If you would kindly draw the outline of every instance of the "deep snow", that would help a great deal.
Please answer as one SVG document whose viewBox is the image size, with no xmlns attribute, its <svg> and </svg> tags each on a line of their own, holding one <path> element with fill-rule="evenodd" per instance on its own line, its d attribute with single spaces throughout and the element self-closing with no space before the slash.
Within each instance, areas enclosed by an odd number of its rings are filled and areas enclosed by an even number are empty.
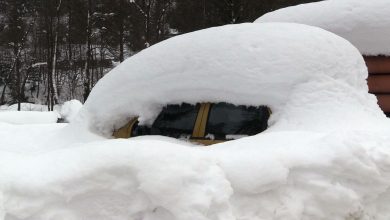
<svg viewBox="0 0 390 220">
<path fill-rule="evenodd" d="M 390 55 L 390 17 L 388 16 L 390 13 L 389 0 L 329 0 L 318 2 L 299 5 L 277 10 L 266 14 L 255 21 L 259 23 L 266 22 L 290 22 L 310 25 L 322 28 L 332 32 L 348 40 L 358 48 L 363 55 Z"/>
<path fill-rule="evenodd" d="M 21 103 L 21 111 L 34 111 L 41 112 L 48 111 L 48 106 L 46 105 L 37 104 L 29 103 Z M 0 111 L 18 111 L 18 104 L 14 104 L 9 106 L 7 105 L 1 105 L 0 107 Z M 58 105 L 57 105 L 53 108 L 56 110 L 58 110 Z"/>
<path fill-rule="evenodd" d="M 71 100 L 66 102 L 61 105 L 54 105 L 54 111 L 48 111 L 48 107 L 45 105 L 26 103 L 21 103 L 21 111 L 17 111 L 17 104 L 9 106 L 6 105 L 0 106 L 0 122 L 14 124 L 38 124 L 57 123 L 58 119 L 62 119 L 63 122 L 70 122 L 75 118 L 82 106 L 81 102 L 77 100 Z"/>
<path fill-rule="evenodd" d="M 31 148 L 20 149 L 22 145 L 11 149 L 1 150 L 0 159 L 0 205 L 0 215 L 6 220 L 22 219 L 27 220 L 54 220 L 108 219 L 191 220 L 196 219 L 229 220 L 292 219 L 301 220 L 324 219 L 340 220 L 359 219 L 374 219 L 385 220 L 390 218 L 390 210 L 388 206 L 390 199 L 390 154 L 388 129 L 382 133 L 376 132 L 358 131 L 323 133 L 297 131 L 281 132 L 271 132 L 210 147 L 189 147 L 169 138 L 162 138 L 119 140 L 97 140 L 92 137 L 88 140 L 79 140 L 72 138 L 74 143 L 57 146 L 49 141 L 62 140 L 55 135 L 69 138 L 70 128 L 55 128 L 49 133 L 54 137 L 45 139 L 34 152 Z M 25 129 L 19 128 L 19 134 L 25 139 L 31 135 Z M 0 147 L 4 147 L 4 141 L 0 140 Z"/>
<path fill-rule="evenodd" d="M 59 117 L 61 116 L 56 112 L 48 112 L 28 111 L 0 111 L 0 122 L 14 124 L 39 124 L 52 123 L 56 123 Z"/>
<path fill-rule="evenodd" d="M 374 97 L 368 94 L 366 82 L 367 71 L 360 53 L 347 41 L 323 30 L 302 25 L 286 24 L 246 24 L 211 29 L 178 37 L 150 48 L 122 64 L 99 83 L 79 115 L 68 125 L 20 125 L 0 124 L 0 220 L 79 220 L 83 219 L 148 220 L 350 220 L 390 220 L 390 124 L 376 104 Z M 273 122 L 268 131 L 255 136 L 206 147 L 196 146 L 173 139 L 154 136 L 121 140 L 111 140 L 92 133 L 97 131 L 109 133 L 115 123 L 110 123 L 110 117 L 118 122 L 136 113 L 143 113 L 143 108 L 135 103 L 158 107 L 163 102 L 179 102 L 181 98 L 194 102 L 206 99 L 216 101 L 228 99 L 234 103 L 254 104 L 259 102 L 270 105 L 274 109 Z M 152 118 L 153 112 L 145 112 L 144 118 Z M 85 129 L 84 122 L 88 123 L 92 130 Z M 210 82 L 202 80 L 207 76 Z"/>
</svg>

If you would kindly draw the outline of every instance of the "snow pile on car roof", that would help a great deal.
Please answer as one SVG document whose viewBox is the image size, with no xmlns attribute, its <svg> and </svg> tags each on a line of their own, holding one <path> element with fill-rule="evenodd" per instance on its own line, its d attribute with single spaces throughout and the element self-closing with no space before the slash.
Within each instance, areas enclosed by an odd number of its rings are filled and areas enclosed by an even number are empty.
<svg viewBox="0 0 390 220">
<path fill-rule="evenodd" d="M 280 9 L 266 14 L 254 22 L 289 22 L 305 24 L 319 27 L 332 32 L 348 40 L 358 48 L 362 54 L 369 55 L 390 55 L 390 9 L 388 0 L 329 0 L 319 2 L 306 4 Z"/>
<path fill-rule="evenodd" d="M 85 104 L 80 119 L 84 122 L 83 116 L 93 131 L 110 136 L 114 128 L 118 128 L 126 123 L 130 117 L 139 117 L 140 122 L 150 124 L 165 104 L 208 102 L 226 102 L 243 105 L 269 105 L 273 112 L 273 121 L 278 123 L 289 122 L 280 127 L 298 129 L 324 129 L 325 125 L 336 125 L 339 119 L 343 119 L 342 123 L 350 124 L 355 120 L 345 120 L 345 117 L 367 117 L 380 113 L 375 98 L 367 93 L 368 89 L 366 84 L 367 70 L 363 59 L 357 49 L 344 39 L 319 28 L 296 24 L 272 23 L 274 24 L 251 24 L 231 25 L 203 30 L 170 39 L 151 47 L 128 59 L 113 70 L 97 83 Z M 319 114 L 323 114 L 323 121 L 316 123 L 312 122 Z M 354 115 L 346 114 L 355 111 Z"/>
</svg>

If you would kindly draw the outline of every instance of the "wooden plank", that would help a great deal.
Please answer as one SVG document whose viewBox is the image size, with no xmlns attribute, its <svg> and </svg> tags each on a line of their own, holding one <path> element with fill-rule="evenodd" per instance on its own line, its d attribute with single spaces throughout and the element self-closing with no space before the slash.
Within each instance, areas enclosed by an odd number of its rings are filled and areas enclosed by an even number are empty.
<svg viewBox="0 0 390 220">
<path fill-rule="evenodd" d="M 381 107 L 384 112 L 390 112 L 390 93 L 389 95 L 385 94 L 379 94 L 378 96 L 377 94 L 378 103 L 380 107 Z"/>
<path fill-rule="evenodd" d="M 368 68 L 368 72 L 371 74 L 378 74 L 389 73 L 390 75 L 390 57 L 378 56 L 367 56 L 363 58 L 366 60 L 366 64 Z"/>
<path fill-rule="evenodd" d="M 367 80 L 369 88 L 369 91 L 372 93 L 389 93 L 390 95 L 390 75 L 370 75 Z"/>
</svg>

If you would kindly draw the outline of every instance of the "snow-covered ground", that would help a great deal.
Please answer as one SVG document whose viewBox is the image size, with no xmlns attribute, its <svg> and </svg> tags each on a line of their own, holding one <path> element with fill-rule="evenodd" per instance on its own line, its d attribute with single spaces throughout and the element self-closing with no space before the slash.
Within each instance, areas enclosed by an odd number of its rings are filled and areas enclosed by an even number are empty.
<svg viewBox="0 0 390 220">
<path fill-rule="evenodd" d="M 21 103 L 21 111 L 34 111 L 43 112 L 48 111 L 48 109 L 47 105 L 36 104 L 30 103 Z M 0 107 L 0 111 L 17 111 L 18 109 L 18 104 L 14 104 L 12 105 L 1 105 Z M 57 105 L 54 107 L 56 111 L 59 107 L 58 105 Z"/>
<path fill-rule="evenodd" d="M 59 117 L 61 116 L 56 112 L 48 112 L 28 111 L 0 111 L 0 122 L 14 124 L 42 124 L 53 123 L 57 123 Z"/>
<path fill-rule="evenodd" d="M 58 119 L 63 119 L 64 122 L 71 122 L 78 113 L 82 106 L 81 102 L 77 100 L 68 101 L 61 105 L 57 105 L 54 107 L 54 111 L 49 112 L 47 106 L 43 105 L 28 103 L 21 103 L 21 111 L 17 111 L 18 107 L 16 104 L 9 106 L 6 105 L 0 106 L 0 122 L 14 124 L 38 124 L 57 123 Z"/>
<path fill-rule="evenodd" d="M 2 202 L 4 219 L 149 219 L 163 220 L 202 219 L 353 219 L 388 219 L 390 211 L 388 205 L 390 197 L 390 155 L 387 134 L 360 132 L 351 132 L 324 134 L 309 132 L 274 132 L 214 146 L 210 148 L 196 147 L 189 147 L 163 140 L 105 140 L 86 143 L 76 143 L 62 148 L 47 142 L 33 152 L 10 150 L 1 152 L 0 184 L 2 191 Z M 51 134 L 59 133 L 60 129 L 52 129 Z M 43 151 L 42 146 L 52 146 Z"/>
<path fill-rule="evenodd" d="M 348 40 L 358 48 L 363 55 L 383 55 L 390 56 L 390 15 L 389 0 L 328 0 L 318 2 L 299 5 L 281 9 L 269 13 L 256 20 L 256 22 L 290 22 L 310 25 L 322 28 L 338 35 Z"/>
<path fill-rule="evenodd" d="M 318 28 L 295 24 L 245 24 L 215 28 L 180 36 L 154 46 L 132 57 L 106 76 L 94 89 L 80 112 L 69 125 L 20 125 L 0 124 L 0 220 L 79 220 L 83 219 L 180 220 L 321 220 L 390 220 L 390 122 L 379 109 L 374 96 L 368 94 L 366 82 L 367 70 L 359 51 L 344 39 Z M 111 131 L 132 116 L 142 116 L 145 122 L 151 120 L 163 103 L 176 103 L 182 101 L 190 102 L 209 101 L 228 101 L 236 104 L 269 105 L 274 112 L 269 130 L 255 136 L 206 147 L 197 146 L 164 137 L 146 137 L 121 140 L 113 140 L 99 135 L 108 135 Z"/>
</svg>

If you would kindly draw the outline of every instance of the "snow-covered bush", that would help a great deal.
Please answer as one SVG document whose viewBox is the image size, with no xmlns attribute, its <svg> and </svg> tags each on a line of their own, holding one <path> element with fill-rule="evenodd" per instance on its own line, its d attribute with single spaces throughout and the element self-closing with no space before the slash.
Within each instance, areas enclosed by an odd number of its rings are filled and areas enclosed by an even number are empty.
<svg viewBox="0 0 390 220">
<path fill-rule="evenodd" d="M 71 122 L 76 115 L 77 115 L 79 111 L 82 107 L 83 106 L 81 102 L 77 100 L 72 100 L 64 103 L 61 107 L 60 114 L 62 119 L 66 122 Z"/>
</svg>

